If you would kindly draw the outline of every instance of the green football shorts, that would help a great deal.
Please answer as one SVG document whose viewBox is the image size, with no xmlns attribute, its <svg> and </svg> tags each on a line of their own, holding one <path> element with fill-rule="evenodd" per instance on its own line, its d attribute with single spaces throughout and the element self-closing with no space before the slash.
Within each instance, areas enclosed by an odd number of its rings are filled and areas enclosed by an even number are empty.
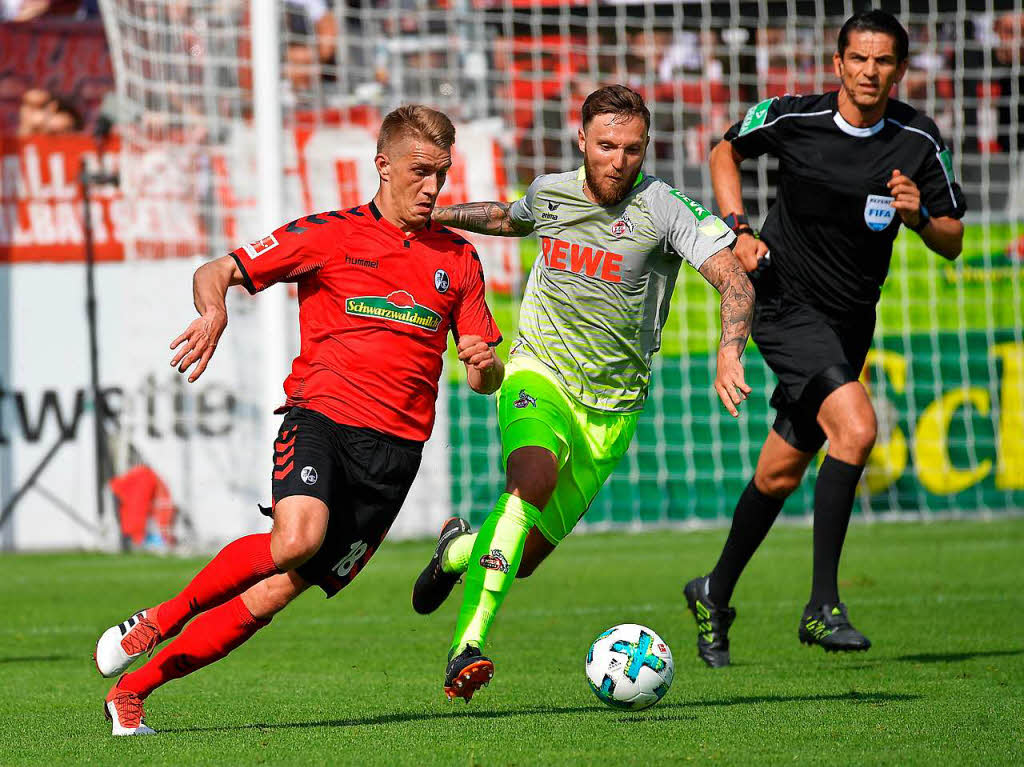
<svg viewBox="0 0 1024 767">
<path fill-rule="evenodd" d="M 498 413 L 504 465 L 513 451 L 524 446 L 538 446 L 548 449 L 557 456 L 559 468 L 558 480 L 551 498 L 544 508 L 538 526 L 547 540 L 556 545 L 574 528 L 628 448 L 636 428 L 639 412 L 620 413 L 591 409 L 574 400 L 545 366 L 537 361 L 519 356 L 508 363 L 503 383 L 498 394 Z"/>
</svg>

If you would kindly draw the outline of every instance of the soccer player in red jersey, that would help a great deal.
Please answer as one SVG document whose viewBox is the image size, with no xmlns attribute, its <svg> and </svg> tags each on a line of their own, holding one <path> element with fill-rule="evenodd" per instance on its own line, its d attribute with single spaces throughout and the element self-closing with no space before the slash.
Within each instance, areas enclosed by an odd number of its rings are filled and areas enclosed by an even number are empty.
<svg viewBox="0 0 1024 767">
<path fill-rule="evenodd" d="M 370 204 L 304 217 L 197 269 L 194 280 L 195 306 L 200 315 L 170 346 L 177 351 L 171 363 L 193 383 L 203 374 L 227 325 L 225 295 L 230 285 L 243 285 L 253 294 L 279 281 L 298 283 L 301 350 L 285 383 L 284 421 L 275 444 L 271 533 L 244 536 L 227 545 L 179 594 L 108 629 L 98 641 L 95 658 L 102 675 L 115 677 L 165 639 L 177 638 L 141 668 L 122 676 L 107 695 L 104 708 L 116 735 L 153 734 L 143 721 L 143 701 L 159 686 L 219 660 L 246 641 L 310 585 L 319 585 L 329 598 L 353 580 L 381 543 L 401 507 L 419 466 L 422 443 L 430 436 L 447 332 L 452 332 L 472 390 L 487 395 L 499 388 L 505 369 L 493 349 L 502 339 L 485 301 L 483 271 L 471 243 L 429 219 L 450 165 L 455 129 L 445 114 L 415 104 L 394 110 L 382 122 L 375 160 L 381 186 Z"/>
</svg>

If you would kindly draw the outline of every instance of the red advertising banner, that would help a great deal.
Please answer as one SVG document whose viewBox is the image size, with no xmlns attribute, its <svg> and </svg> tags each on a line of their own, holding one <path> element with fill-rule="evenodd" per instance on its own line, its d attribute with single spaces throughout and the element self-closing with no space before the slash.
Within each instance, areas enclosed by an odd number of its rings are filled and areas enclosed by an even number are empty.
<svg viewBox="0 0 1024 767">
<path fill-rule="evenodd" d="M 94 170 L 100 168 L 95 145 L 89 137 L 78 135 L 44 136 L 21 139 L 3 138 L 0 147 L 0 263 L 25 262 L 59 262 L 84 260 L 84 228 L 82 190 L 79 180 L 83 161 Z M 118 190 L 111 187 L 93 187 L 92 211 L 95 258 L 100 261 L 122 260 L 124 256 L 122 227 L 127 218 L 124 203 Z M 112 141 L 109 152 L 103 156 L 104 169 L 115 170 L 118 158 L 116 141 Z"/>
</svg>

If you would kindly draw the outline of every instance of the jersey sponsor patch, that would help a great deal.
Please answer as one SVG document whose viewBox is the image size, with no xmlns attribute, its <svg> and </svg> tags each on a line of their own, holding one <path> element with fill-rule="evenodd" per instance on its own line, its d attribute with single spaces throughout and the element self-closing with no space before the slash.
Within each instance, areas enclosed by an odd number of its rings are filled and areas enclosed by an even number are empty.
<svg viewBox="0 0 1024 767">
<path fill-rule="evenodd" d="M 255 259 L 260 255 L 274 248 L 279 244 L 275 236 L 271 234 L 259 240 L 243 245 L 243 249 L 251 259 Z"/>
<path fill-rule="evenodd" d="M 753 105 L 747 112 L 743 120 L 738 136 L 742 136 L 762 126 L 766 119 L 771 104 L 774 98 L 770 98 Z"/>
<path fill-rule="evenodd" d="M 711 219 L 699 225 L 697 230 L 704 236 L 715 239 L 725 235 L 729 230 L 724 221 L 716 216 L 712 216 Z"/>
<path fill-rule="evenodd" d="M 581 274 L 608 282 L 617 283 L 622 281 L 622 267 L 623 255 L 554 238 L 541 237 L 543 263 L 549 268 Z"/>
<path fill-rule="evenodd" d="M 945 173 L 947 181 L 950 184 L 954 183 L 954 174 L 952 157 L 950 149 L 945 149 L 937 155 Z"/>
<path fill-rule="evenodd" d="M 895 210 L 892 206 L 894 198 L 890 196 L 874 195 L 867 195 L 864 211 L 864 221 L 870 229 L 877 232 L 882 231 L 891 224 L 895 216 Z"/>
<path fill-rule="evenodd" d="M 690 198 L 676 189 L 671 189 L 670 194 L 678 199 L 685 204 L 698 221 L 702 221 L 710 215 L 710 211 L 698 202 Z"/>
<path fill-rule="evenodd" d="M 441 315 L 429 308 L 417 303 L 411 293 L 403 290 L 390 292 L 387 296 L 364 296 L 348 298 L 345 303 L 346 313 L 361 316 L 374 317 L 436 331 L 441 322 Z"/>
</svg>

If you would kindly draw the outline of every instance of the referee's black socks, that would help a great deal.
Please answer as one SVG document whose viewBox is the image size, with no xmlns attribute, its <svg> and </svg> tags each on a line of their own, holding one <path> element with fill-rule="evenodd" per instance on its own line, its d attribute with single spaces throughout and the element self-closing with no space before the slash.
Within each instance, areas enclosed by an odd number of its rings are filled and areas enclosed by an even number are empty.
<svg viewBox="0 0 1024 767">
<path fill-rule="evenodd" d="M 857 484 L 865 467 L 853 465 L 827 455 L 820 467 L 815 485 L 813 531 L 813 577 L 809 606 L 817 608 L 824 604 L 836 604 L 839 600 L 837 578 L 840 557 L 851 514 Z"/>
<path fill-rule="evenodd" d="M 763 494 L 751 479 L 737 502 L 729 534 L 717 564 L 710 574 L 709 597 L 716 607 L 724 608 L 728 606 L 735 586 L 744 568 L 767 534 L 783 506 L 784 500 Z"/>
</svg>

